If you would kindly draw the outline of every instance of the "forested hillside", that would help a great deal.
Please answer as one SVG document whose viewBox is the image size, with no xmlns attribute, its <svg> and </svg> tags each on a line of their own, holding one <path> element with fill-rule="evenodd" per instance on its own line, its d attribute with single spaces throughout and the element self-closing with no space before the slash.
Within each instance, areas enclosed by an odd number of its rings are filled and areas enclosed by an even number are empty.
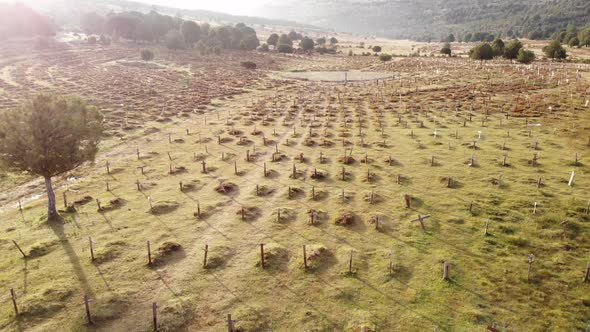
<svg viewBox="0 0 590 332">
<path fill-rule="evenodd" d="M 318 2 L 313 0 L 289 1 L 275 0 L 260 10 L 260 15 L 297 21 L 348 32 L 380 35 L 399 38 L 426 39 L 437 39 L 450 33 L 460 36 L 467 33 L 488 32 L 498 35 L 512 35 L 520 37 L 547 38 L 557 31 L 571 24 L 582 26 L 590 22 L 590 1 L 586 0 L 422 0 L 415 1 L 399 0 L 335 0 Z"/>
</svg>

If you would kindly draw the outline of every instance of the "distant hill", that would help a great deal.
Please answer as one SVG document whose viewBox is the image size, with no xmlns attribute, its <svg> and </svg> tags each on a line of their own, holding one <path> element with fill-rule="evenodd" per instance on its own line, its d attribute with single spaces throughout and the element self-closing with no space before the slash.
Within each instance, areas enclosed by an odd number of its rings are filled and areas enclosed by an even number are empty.
<svg viewBox="0 0 590 332">
<path fill-rule="evenodd" d="M 266 7 L 260 8 L 259 15 L 263 16 L 297 21 L 347 32 L 401 38 L 422 39 L 438 39 L 450 33 L 457 35 L 476 32 L 488 32 L 505 35 L 511 34 L 522 37 L 548 38 L 554 32 L 564 28 L 570 23 L 581 27 L 590 22 L 590 0 L 584 0 L 272 0 Z"/>
<path fill-rule="evenodd" d="M 154 10 L 160 13 L 173 16 L 180 15 L 185 19 L 189 19 L 216 24 L 229 24 L 244 23 L 248 25 L 263 25 L 282 26 L 303 29 L 317 30 L 317 28 L 309 24 L 305 24 L 278 18 L 271 19 L 251 16 L 239 16 L 203 10 L 192 10 L 147 4 L 133 1 L 119 0 L 56 0 L 52 1 L 40 0 L 25 0 L 24 2 L 41 12 L 52 17 L 59 25 L 75 25 L 83 14 L 90 12 L 96 12 L 103 15 L 112 12 L 135 11 L 145 13 Z"/>
</svg>

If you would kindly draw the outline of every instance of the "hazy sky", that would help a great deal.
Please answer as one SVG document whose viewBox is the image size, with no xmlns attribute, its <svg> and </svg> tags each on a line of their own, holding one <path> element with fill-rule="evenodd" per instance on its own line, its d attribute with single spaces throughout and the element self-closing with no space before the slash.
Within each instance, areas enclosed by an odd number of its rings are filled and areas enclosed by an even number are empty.
<svg viewBox="0 0 590 332">
<path fill-rule="evenodd" d="M 140 2 L 154 4 L 173 7 L 191 9 L 202 9 L 227 13 L 237 15 L 252 15 L 254 9 L 267 2 L 270 0 L 134 0 Z"/>
</svg>

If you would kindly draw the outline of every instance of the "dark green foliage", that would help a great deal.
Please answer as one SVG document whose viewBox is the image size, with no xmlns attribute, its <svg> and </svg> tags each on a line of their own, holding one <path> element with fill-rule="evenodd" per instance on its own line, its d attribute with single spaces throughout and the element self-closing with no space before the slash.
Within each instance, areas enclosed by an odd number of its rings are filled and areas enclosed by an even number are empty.
<svg viewBox="0 0 590 332">
<path fill-rule="evenodd" d="M 93 160 L 98 150 L 98 144 L 101 138 L 103 130 L 103 121 L 102 117 L 96 108 L 87 105 L 79 98 L 66 98 L 53 95 L 37 95 L 18 109 L 4 111 L 0 120 L 0 158 L 7 167 L 41 176 L 45 179 L 48 197 L 48 218 L 54 218 L 57 214 L 54 194 L 51 183 L 51 178 L 74 169 L 85 162 Z"/>
<path fill-rule="evenodd" d="M 566 50 L 563 48 L 559 40 L 552 40 L 548 45 L 543 48 L 543 51 L 548 58 L 555 59 L 565 59 L 567 56 Z"/>
<path fill-rule="evenodd" d="M 518 55 L 519 50 L 523 47 L 522 43 L 518 40 L 513 40 L 505 47 L 504 56 L 507 59 L 516 59 Z"/>
<path fill-rule="evenodd" d="M 175 30 L 170 30 L 166 36 L 165 39 L 165 44 L 167 48 L 177 50 L 186 48 L 186 44 L 184 38 L 184 36 L 179 32 Z"/>
<path fill-rule="evenodd" d="M 278 41 L 278 45 L 285 45 L 292 46 L 293 44 L 292 40 L 286 34 L 282 34 L 279 38 Z"/>
<path fill-rule="evenodd" d="M 519 51 L 517 58 L 517 61 L 524 64 L 528 64 L 532 62 L 535 58 L 535 56 L 534 52 L 529 50 L 525 50 L 524 48 L 521 48 Z"/>
<path fill-rule="evenodd" d="M 495 56 L 502 56 L 504 53 L 505 49 L 505 45 L 502 39 L 498 38 L 496 38 L 491 45 Z"/>
<path fill-rule="evenodd" d="M 448 42 L 444 44 L 443 45 L 440 51 L 441 54 L 451 56 L 452 52 L 451 47 L 449 42 Z"/>
<path fill-rule="evenodd" d="M 269 50 L 269 48 L 267 44 L 265 43 L 261 45 L 258 49 L 259 51 L 264 52 L 268 52 Z"/>
<path fill-rule="evenodd" d="M 251 61 L 244 61 L 240 63 L 241 67 L 248 69 L 256 69 L 257 67 L 256 63 L 255 63 Z"/>
<path fill-rule="evenodd" d="M 456 39 L 455 38 L 454 34 L 450 33 L 452 34 L 450 34 L 442 41 L 449 43 L 455 42 Z"/>
<path fill-rule="evenodd" d="M 152 51 L 148 49 L 142 49 L 140 52 L 141 58 L 145 61 L 150 61 L 154 59 L 154 55 L 153 51 Z"/>
<path fill-rule="evenodd" d="M 571 47 L 575 47 L 580 46 L 580 41 L 578 37 L 576 36 L 575 36 L 568 41 L 568 45 Z"/>
<path fill-rule="evenodd" d="M 201 30 L 199 25 L 193 21 L 184 21 L 181 27 L 181 31 L 184 37 L 186 43 L 193 44 L 199 41 L 201 36 Z"/>
<path fill-rule="evenodd" d="M 277 51 L 280 53 L 292 53 L 293 51 L 293 47 L 291 45 L 285 44 L 279 44 L 277 48 Z"/>
<path fill-rule="evenodd" d="M 81 27 L 83 31 L 87 34 L 99 34 L 103 33 L 105 29 L 106 19 L 102 16 L 94 12 L 90 12 L 92 13 L 87 13 L 82 16 L 80 20 Z"/>
<path fill-rule="evenodd" d="M 377 53 L 380 52 L 381 52 L 382 48 L 379 46 L 373 46 L 372 49 L 372 51 Z"/>
<path fill-rule="evenodd" d="M 312 38 L 304 37 L 301 41 L 299 46 L 305 50 L 313 50 L 315 44 Z"/>
<path fill-rule="evenodd" d="M 279 38 L 278 34 L 274 33 L 268 37 L 267 42 L 268 45 L 276 46 L 279 40 Z"/>
<path fill-rule="evenodd" d="M 338 41 L 335 37 L 331 37 L 329 41 L 330 41 L 330 44 L 337 44 L 338 42 Z"/>
<path fill-rule="evenodd" d="M 326 44 L 326 39 L 325 37 L 321 37 L 317 39 L 316 38 L 316 43 L 320 45 L 322 45 Z"/>
<path fill-rule="evenodd" d="M 392 55 L 383 53 L 379 55 L 379 59 L 384 62 L 390 61 L 392 59 Z"/>
<path fill-rule="evenodd" d="M 483 43 L 478 45 L 471 50 L 470 51 L 470 58 L 474 59 L 475 60 L 490 60 L 494 58 L 494 52 L 491 46 L 487 43 Z"/>
</svg>

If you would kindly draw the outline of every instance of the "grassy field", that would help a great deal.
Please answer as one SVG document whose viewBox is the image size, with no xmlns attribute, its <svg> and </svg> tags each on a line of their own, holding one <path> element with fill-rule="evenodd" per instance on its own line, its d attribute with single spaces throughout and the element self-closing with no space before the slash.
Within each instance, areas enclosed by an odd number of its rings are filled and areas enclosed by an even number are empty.
<svg viewBox="0 0 590 332">
<path fill-rule="evenodd" d="M 157 304 L 159 331 L 227 331 L 227 314 L 231 314 L 239 331 L 434 331 L 482 331 L 495 321 L 500 331 L 584 331 L 590 322 L 590 282 L 583 282 L 590 246 L 588 142 L 590 136 L 587 80 L 576 75 L 588 73 L 588 66 L 542 62 L 527 67 L 499 61 L 482 64 L 463 59 L 406 58 L 382 64 L 372 57 L 317 57 L 282 59 L 281 66 L 261 70 L 255 85 L 230 98 L 213 96 L 210 103 L 197 111 L 151 119 L 126 132 L 123 139 L 108 137 L 95 163 L 86 165 L 56 181 L 75 211 L 62 211 L 63 222 L 45 222 L 45 197 L 29 200 L 23 195 L 23 211 L 18 210 L 16 194 L 2 204 L 0 238 L 0 329 L 10 331 L 152 331 L 152 302 Z M 270 70 L 348 68 L 388 72 L 402 79 L 344 83 L 270 79 Z M 89 295 L 93 325 L 86 324 L 82 296 Z M 9 291 L 15 289 L 20 315 L 15 317 Z M 443 281 L 443 262 L 450 264 L 449 279 Z M 425 214 L 425 232 L 413 220 Z M 261 267 L 260 244 L 264 244 L 265 268 Z M 95 260 L 91 260 L 88 237 L 92 238 Z M 148 265 L 147 240 L 150 244 L 153 263 Z M 203 267 L 205 245 L 209 247 L 207 267 Z M 26 259 L 16 250 L 13 240 L 25 251 Z M 529 274 L 528 254 L 535 255 Z M 309 266 L 303 267 L 304 244 Z M 406 208 L 405 195 L 411 195 L 411 206 Z M 573 170 L 576 179 L 567 185 Z M 22 189 L 7 186 L 17 194 Z"/>
</svg>

